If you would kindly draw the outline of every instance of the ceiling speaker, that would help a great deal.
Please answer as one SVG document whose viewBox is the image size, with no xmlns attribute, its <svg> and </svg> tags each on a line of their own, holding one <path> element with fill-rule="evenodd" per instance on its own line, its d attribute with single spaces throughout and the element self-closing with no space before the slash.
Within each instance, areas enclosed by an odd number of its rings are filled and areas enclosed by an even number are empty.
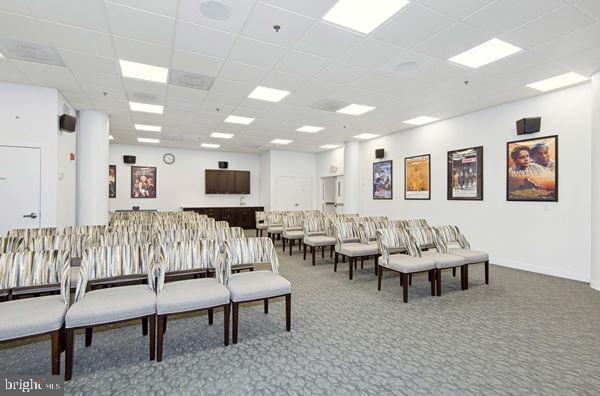
<svg viewBox="0 0 600 396">
<path fill-rule="evenodd" d="M 218 1 L 211 0 L 207 1 L 203 1 L 200 5 L 200 12 L 206 17 L 213 20 L 226 20 L 231 16 L 231 12 L 229 8 L 224 4 Z"/>
<path fill-rule="evenodd" d="M 59 121 L 59 127 L 61 131 L 71 132 L 75 132 L 76 128 L 76 117 L 72 116 L 68 114 L 64 114 L 60 116 Z"/>
<path fill-rule="evenodd" d="M 228 162 L 224 161 L 219 161 L 218 164 L 219 169 L 227 169 L 228 167 Z"/>
<path fill-rule="evenodd" d="M 376 159 L 380 159 L 384 158 L 384 149 L 376 149 L 375 152 L 375 157 Z"/>
<path fill-rule="evenodd" d="M 135 164 L 136 162 L 136 156 L 130 155 L 124 155 L 123 158 L 123 162 L 127 164 Z"/>
</svg>

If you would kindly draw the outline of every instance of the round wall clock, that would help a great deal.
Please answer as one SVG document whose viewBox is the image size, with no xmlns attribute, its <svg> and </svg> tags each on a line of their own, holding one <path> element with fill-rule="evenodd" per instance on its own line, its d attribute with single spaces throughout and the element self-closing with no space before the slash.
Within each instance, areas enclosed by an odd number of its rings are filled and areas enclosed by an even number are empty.
<svg viewBox="0 0 600 396">
<path fill-rule="evenodd" d="M 171 165 L 172 164 L 175 162 L 175 157 L 174 155 L 170 153 L 165 153 L 163 157 L 163 161 L 167 164 Z"/>
</svg>

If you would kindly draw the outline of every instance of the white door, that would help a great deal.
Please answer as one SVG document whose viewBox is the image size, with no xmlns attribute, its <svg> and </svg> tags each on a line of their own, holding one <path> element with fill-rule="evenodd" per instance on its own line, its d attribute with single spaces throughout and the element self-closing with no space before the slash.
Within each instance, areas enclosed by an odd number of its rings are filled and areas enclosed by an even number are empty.
<svg viewBox="0 0 600 396">
<path fill-rule="evenodd" d="M 275 206 L 274 210 L 309 210 L 313 209 L 313 192 L 312 185 L 314 180 L 310 177 L 298 177 L 278 176 L 275 180 Z"/>
<path fill-rule="evenodd" d="M 344 179 L 343 175 L 341 175 L 336 177 L 335 187 L 336 193 L 335 198 L 335 202 L 336 212 L 339 213 L 344 213 L 343 207 L 344 203 Z"/>
<path fill-rule="evenodd" d="M 40 208 L 41 156 L 39 148 L 33 148 L 6 146 L 0 146 L 0 197 L 2 204 L 0 204 L 0 236 L 5 235 L 8 230 L 15 228 L 40 228 Z"/>
<path fill-rule="evenodd" d="M 322 177 L 322 211 L 327 212 L 335 212 L 336 194 L 336 177 Z"/>
</svg>

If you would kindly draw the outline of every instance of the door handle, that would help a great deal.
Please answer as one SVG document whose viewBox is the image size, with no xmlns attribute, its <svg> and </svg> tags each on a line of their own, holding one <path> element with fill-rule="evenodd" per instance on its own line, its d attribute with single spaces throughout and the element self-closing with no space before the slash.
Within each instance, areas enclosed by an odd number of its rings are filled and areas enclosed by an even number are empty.
<svg viewBox="0 0 600 396">
<path fill-rule="evenodd" d="M 32 212 L 32 213 L 25 215 L 22 216 L 25 218 L 30 218 L 34 219 L 38 217 L 36 213 Z"/>
<path fill-rule="evenodd" d="M 297 203 L 293 205 L 298 206 L 300 205 Z"/>
</svg>

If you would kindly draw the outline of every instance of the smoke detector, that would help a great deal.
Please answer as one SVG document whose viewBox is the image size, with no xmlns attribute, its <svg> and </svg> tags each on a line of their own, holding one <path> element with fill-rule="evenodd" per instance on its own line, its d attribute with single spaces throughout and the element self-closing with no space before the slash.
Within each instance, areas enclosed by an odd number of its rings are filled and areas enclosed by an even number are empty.
<svg viewBox="0 0 600 396">
<path fill-rule="evenodd" d="M 218 1 L 210 0 L 204 1 L 200 4 L 200 12 L 206 17 L 213 20 L 224 20 L 228 19 L 231 15 L 230 9 L 224 4 Z"/>
</svg>

